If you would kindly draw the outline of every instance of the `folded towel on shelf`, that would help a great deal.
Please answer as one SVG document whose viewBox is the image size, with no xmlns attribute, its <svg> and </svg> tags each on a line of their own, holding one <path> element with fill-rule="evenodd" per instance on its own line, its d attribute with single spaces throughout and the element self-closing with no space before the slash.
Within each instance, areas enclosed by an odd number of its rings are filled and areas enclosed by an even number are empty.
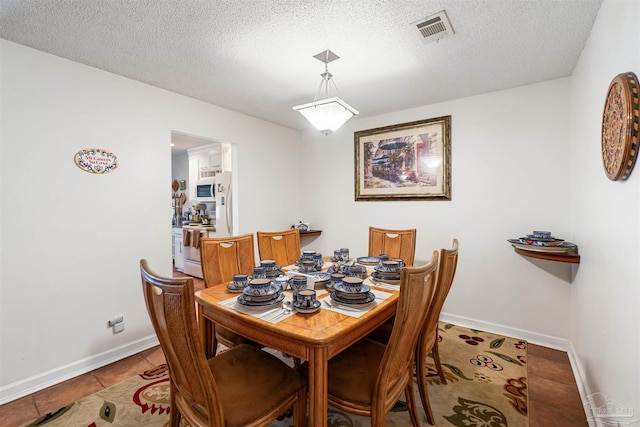
<svg viewBox="0 0 640 427">
<path fill-rule="evenodd" d="M 191 236 L 190 231 L 187 229 L 183 229 L 183 246 L 190 246 L 191 244 Z"/>
<path fill-rule="evenodd" d="M 192 242 L 191 243 L 193 248 L 199 249 L 200 243 L 201 231 L 199 230 L 192 230 L 192 239 L 191 237 Z"/>
</svg>

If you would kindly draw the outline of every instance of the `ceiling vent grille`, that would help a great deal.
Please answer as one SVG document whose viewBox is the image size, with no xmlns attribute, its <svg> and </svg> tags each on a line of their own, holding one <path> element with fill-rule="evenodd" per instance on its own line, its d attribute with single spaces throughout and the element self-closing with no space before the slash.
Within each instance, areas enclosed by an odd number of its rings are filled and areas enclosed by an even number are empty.
<svg viewBox="0 0 640 427">
<path fill-rule="evenodd" d="M 440 39 L 447 36 L 452 35 L 455 33 L 445 11 L 444 10 L 433 15 L 412 23 L 411 25 L 417 32 L 419 36 L 424 43 L 429 43 Z"/>
</svg>

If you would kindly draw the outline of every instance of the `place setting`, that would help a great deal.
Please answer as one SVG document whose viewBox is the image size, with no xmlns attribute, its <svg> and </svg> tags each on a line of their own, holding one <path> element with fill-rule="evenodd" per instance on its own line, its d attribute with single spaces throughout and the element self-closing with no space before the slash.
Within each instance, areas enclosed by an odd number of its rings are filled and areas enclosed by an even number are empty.
<svg viewBox="0 0 640 427">
<path fill-rule="evenodd" d="M 291 299 L 284 294 L 280 285 L 273 282 L 267 278 L 255 278 L 248 281 L 248 284 L 242 290 L 240 295 L 234 298 L 230 298 L 220 302 L 221 305 L 258 318 L 275 323 L 293 314 L 293 310 L 288 308 L 291 303 Z M 234 275 L 234 283 L 236 283 L 236 278 Z M 244 275 L 235 275 L 238 276 L 246 276 Z"/>
<path fill-rule="evenodd" d="M 332 286 L 332 291 L 328 297 L 323 299 L 324 304 L 323 308 L 334 311 L 354 317 L 359 317 L 376 306 L 376 300 L 384 300 L 392 295 L 388 293 L 371 289 L 361 278 L 352 276 L 345 276 L 337 283 L 337 279 Z"/>
<path fill-rule="evenodd" d="M 370 278 L 371 284 L 375 286 L 389 288 L 389 289 L 398 290 L 399 288 L 401 276 L 401 272 L 405 265 L 404 261 L 398 258 L 396 259 L 382 259 L 377 266 L 375 266 Z"/>
<path fill-rule="evenodd" d="M 276 262 L 275 260 L 261 260 L 258 266 L 254 267 L 252 277 L 245 274 L 238 274 L 234 275 L 233 279 L 234 280 L 227 285 L 227 291 L 234 293 L 242 293 L 252 279 L 258 279 L 265 278 L 274 283 L 278 277 L 284 274 L 280 266 Z"/>
<path fill-rule="evenodd" d="M 331 264 L 324 261 L 322 253 L 315 250 L 303 250 L 300 257 L 296 260 L 295 264 L 287 266 L 282 269 L 292 271 L 297 271 L 303 273 L 307 273 L 319 272 L 324 269 L 331 265 Z"/>
</svg>

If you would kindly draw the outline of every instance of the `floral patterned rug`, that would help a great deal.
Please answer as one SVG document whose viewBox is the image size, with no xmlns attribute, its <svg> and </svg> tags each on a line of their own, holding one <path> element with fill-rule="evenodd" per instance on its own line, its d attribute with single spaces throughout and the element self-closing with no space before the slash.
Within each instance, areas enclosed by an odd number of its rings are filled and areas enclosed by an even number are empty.
<svg viewBox="0 0 640 427">
<path fill-rule="evenodd" d="M 526 365 L 527 343 L 523 341 L 440 322 L 439 328 L 439 349 L 447 384 L 442 384 L 431 362 L 427 375 L 430 399 L 437 426 L 480 427 L 528 427 L 527 402 L 527 370 Z M 165 364 L 96 393 L 22 426 L 68 427 L 137 426 L 168 426 L 169 416 L 169 393 L 168 372 Z M 362 427 L 371 425 L 368 418 L 345 413 L 329 406 L 328 423 L 330 427 Z M 408 412 L 400 405 L 386 416 L 386 426 L 411 426 Z M 289 414 L 272 423 L 273 427 L 292 426 L 292 418 Z M 428 427 L 426 416 L 421 406 L 416 385 L 415 390 L 421 424 Z M 292 361 L 277 352 L 272 352 L 291 365 Z"/>
</svg>

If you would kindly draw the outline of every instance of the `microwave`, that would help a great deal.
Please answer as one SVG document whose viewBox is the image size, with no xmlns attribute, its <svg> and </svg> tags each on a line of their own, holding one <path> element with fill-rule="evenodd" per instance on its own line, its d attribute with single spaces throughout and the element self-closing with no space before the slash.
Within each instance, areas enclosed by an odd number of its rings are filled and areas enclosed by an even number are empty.
<svg viewBox="0 0 640 427">
<path fill-rule="evenodd" d="M 202 202 L 211 202 L 215 201 L 215 189 L 214 180 L 205 180 L 201 181 L 197 181 L 195 188 L 195 197 L 197 201 Z"/>
</svg>

